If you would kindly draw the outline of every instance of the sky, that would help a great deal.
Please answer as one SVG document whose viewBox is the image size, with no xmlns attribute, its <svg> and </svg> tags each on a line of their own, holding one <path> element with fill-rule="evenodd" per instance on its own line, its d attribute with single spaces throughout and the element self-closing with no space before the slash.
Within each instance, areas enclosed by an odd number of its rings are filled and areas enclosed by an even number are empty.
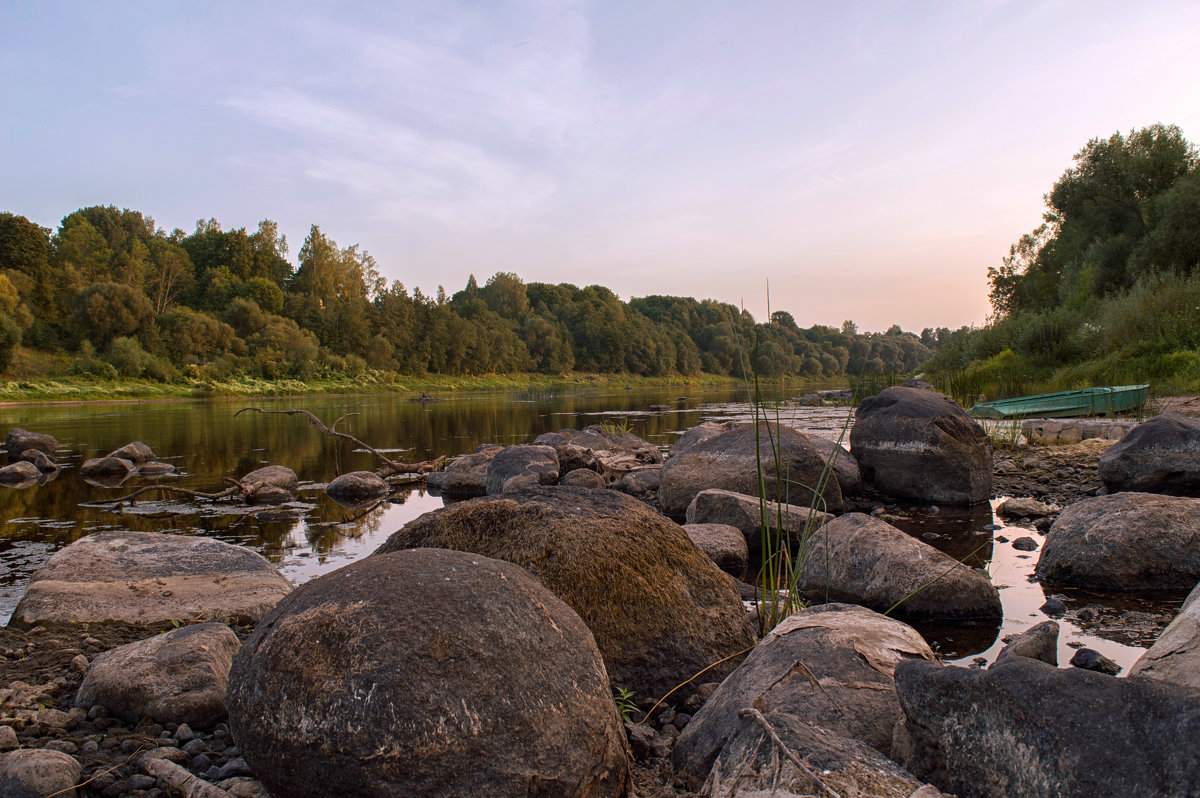
<svg viewBox="0 0 1200 798">
<path fill-rule="evenodd" d="M 80 206 L 111 205 L 143 211 L 169 232 L 214 216 L 228 230 L 273 218 L 288 238 L 293 261 L 312 224 L 341 246 L 358 244 L 375 258 L 383 275 L 430 294 L 504 271 L 532 281 L 607 285 L 623 299 L 657 293 L 715 299 L 744 307 L 762 321 L 770 310 L 789 310 L 801 326 L 854 320 L 861 330 L 980 325 L 988 315 L 986 273 L 1021 235 L 1040 224 L 1044 195 L 1088 140 L 1161 122 L 1178 124 L 1190 141 L 1200 141 L 1200 2 L 825 2 L 786 1 L 532 2 L 59 2 L 0 4 L 0 208 L 52 228 Z"/>
</svg>

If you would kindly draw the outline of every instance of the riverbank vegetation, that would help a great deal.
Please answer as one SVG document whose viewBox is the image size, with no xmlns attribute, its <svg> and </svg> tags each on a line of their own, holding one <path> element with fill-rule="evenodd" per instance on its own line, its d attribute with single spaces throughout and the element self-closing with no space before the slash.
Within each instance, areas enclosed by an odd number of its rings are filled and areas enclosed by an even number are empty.
<svg viewBox="0 0 1200 798">
<path fill-rule="evenodd" d="M 525 282 L 513 273 L 496 273 L 481 286 L 474 277 L 452 295 L 440 286 L 434 296 L 382 279 L 375 260 L 357 245 L 342 248 L 313 225 L 292 266 L 286 241 L 269 219 L 253 230 L 226 230 L 214 219 L 200 221 L 192 233 L 164 231 L 140 211 L 93 205 L 68 214 L 54 231 L 14 213 L 0 213 L 0 372 L 16 383 L 47 386 L 29 390 L 58 395 L 78 383 L 92 397 L 128 390 L 141 394 L 291 392 L 295 385 L 345 384 L 362 389 L 385 385 L 444 386 L 486 377 L 486 385 L 534 379 L 573 380 L 578 373 L 619 378 L 737 378 L 754 368 L 764 376 L 827 380 L 849 375 L 910 372 L 929 356 L 930 330 L 923 339 L 894 326 L 885 333 L 859 333 L 854 323 L 802 328 L 787 311 L 776 311 L 765 323 L 727 303 L 682 297 L 650 296 L 623 301 L 605 287 Z"/>
<path fill-rule="evenodd" d="M 929 378 L 966 405 L 981 397 L 997 398 L 1091 386 L 1150 382 L 1158 392 L 1194 392 L 1200 388 L 1200 157 L 1176 126 L 1156 125 L 1124 135 L 1090 140 L 1045 197 L 1044 223 L 1016 243 L 999 266 L 988 269 L 994 318 L 984 328 L 937 331 L 936 352 L 923 368 Z"/>
</svg>

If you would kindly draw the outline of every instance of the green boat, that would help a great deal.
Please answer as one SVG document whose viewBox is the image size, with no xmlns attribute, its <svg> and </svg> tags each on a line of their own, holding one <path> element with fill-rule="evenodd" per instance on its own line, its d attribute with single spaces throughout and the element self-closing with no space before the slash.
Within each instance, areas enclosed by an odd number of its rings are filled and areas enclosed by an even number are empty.
<svg viewBox="0 0 1200 798">
<path fill-rule="evenodd" d="M 975 417 L 987 419 L 1096 416 L 1105 415 L 1109 416 L 1143 407 L 1149 399 L 1149 383 L 1138 385 L 1088 388 L 1084 389 L 1014 398 L 977 403 L 968 412 Z"/>
</svg>

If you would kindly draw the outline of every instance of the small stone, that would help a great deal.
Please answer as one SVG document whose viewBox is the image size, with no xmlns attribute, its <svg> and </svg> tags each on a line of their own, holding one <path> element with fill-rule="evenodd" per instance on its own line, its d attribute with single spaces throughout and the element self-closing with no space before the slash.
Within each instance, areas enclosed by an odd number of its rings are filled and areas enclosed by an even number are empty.
<svg viewBox="0 0 1200 798">
<path fill-rule="evenodd" d="M 134 774 L 128 778 L 128 785 L 131 790 L 148 790 L 154 788 L 157 782 L 154 777 L 142 774 Z"/>
<path fill-rule="evenodd" d="M 1050 598 L 1038 609 L 1042 612 L 1050 616 L 1057 616 L 1065 614 L 1067 609 L 1064 603 L 1060 600 L 1056 598 Z"/>
<path fill-rule="evenodd" d="M 43 724 L 48 727 L 53 728 L 74 728 L 78 722 L 76 718 L 69 713 L 54 709 L 43 709 L 38 711 L 35 716 L 36 722 Z"/>
<path fill-rule="evenodd" d="M 99 744 L 94 739 L 90 739 L 84 742 L 80 748 L 80 753 L 85 755 L 94 754 L 98 752 L 100 748 Z"/>
<path fill-rule="evenodd" d="M 10 725 L 0 726 L 0 752 L 11 750 L 17 748 L 19 744 L 15 730 Z"/>
<path fill-rule="evenodd" d="M 1012 544 L 1013 548 L 1022 551 L 1032 552 L 1038 550 L 1038 544 L 1032 537 L 1024 536 L 1013 541 Z"/>
<path fill-rule="evenodd" d="M 199 753 L 192 758 L 190 762 L 190 769 L 194 772 L 204 772 L 213 766 L 211 758 L 206 753 Z"/>
<path fill-rule="evenodd" d="M 202 739 L 197 738 L 193 738 L 183 745 L 182 749 L 191 756 L 196 756 L 207 751 L 207 747 Z"/>
<path fill-rule="evenodd" d="M 80 673 L 85 672 L 89 664 L 88 658 L 82 654 L 78 654 L 71 660 L 70 665 L 73 670 Z"/>
<path fill-rule="evenodd" d="M 83 639 L 84 644 L 90 647 L 99 647 L 102 645 L 100 640 L 90 636 Z"/>
<path fill-rule="evenodd" d="M 238 776 L 252 776 L 254 775 L 244 759 L 239 756 L 230 760 L 218 770 L 217 780 L 221 780 Z"/>
<path fill-rule="evenodd" d="M 76 754 L 79 750 L 79 746 L 70 740 L 54 739 L 46 742 L 43 747 L 47 749 L 57 751 L 65 754 L 72 755 Z"/>
<path fill-rule="evenodd" d="M 174 731 L 174 739 L 182 743 L 187 742 L 193 739 L 195 735 L 189 725 L 185 723 L 181 723 Z"/>
<path fill-rule="evenodd" d="M 119 798 L 119 796 L 127 795 L 129 790 L 128 783 L 123 780 L 119 780 L 113 782 L 108 786 L 103 789 L 101 793 L 104 798 Z"/>
<path fill-rule="evenodd" d="M 262 783 L 255 779 L 248 777 L 236 777 L 219 782 L 217 786 L 235 798 L 272 798 L 271 794 Z"/>
<path fill-rule="evenodd" d="M 1010 540 L 1005 536 L 999 535 L 994 538 L 995 542 L 1000 543 L 1006 543 Z"/>
<path fill-rule="evenodd" d="M 654 738 L 654 730 L 646 724 L 639 724 L 625 723 L 624 727 L 635 759 L 643 761 L 651 757 Z"/>
<path fill-rule="evenodd" d="M 1099 652 L 1089 648 L 1081 648 L 1075 653 L 1070 661 L 1071 665 L 1078 668 L 1104 673 L 1115 676 L 1121 671 L 1121 666 Z"/>
</svg>

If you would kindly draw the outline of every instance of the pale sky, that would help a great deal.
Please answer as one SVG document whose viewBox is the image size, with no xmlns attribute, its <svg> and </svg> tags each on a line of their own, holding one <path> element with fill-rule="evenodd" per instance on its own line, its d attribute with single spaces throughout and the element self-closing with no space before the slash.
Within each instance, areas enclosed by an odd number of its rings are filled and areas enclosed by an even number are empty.
<svg viewBox="0 0 1200 798">
<path fill-rule="evenodd" d="M 1190 2 L 635 2 L 147 2 L 5 2 L 0 10 L 0 208 L 52 227 L 78 207 L 101 204 L 142 210 L 168 230 L 214 216 L 228 229 L 272 218 L 288 236 L 293 258 L 313 222 L 342 246 L 358 243 L 376 258 L 383 274 L 430 293 L 509 270 L 529 281 L 606 285 L 624 298 L 665 293 L 732 302 L 765 319 L 768 282 L 772 309 L 788 309 L 802 326 L 855 320 L 863 330 L 980 324 L 988 313 L 985 271 L 1041 219 L 1043 195 L 1090 138 L 1164 122 L 1200 142 L 1200 3 Z"/>
</svg>

